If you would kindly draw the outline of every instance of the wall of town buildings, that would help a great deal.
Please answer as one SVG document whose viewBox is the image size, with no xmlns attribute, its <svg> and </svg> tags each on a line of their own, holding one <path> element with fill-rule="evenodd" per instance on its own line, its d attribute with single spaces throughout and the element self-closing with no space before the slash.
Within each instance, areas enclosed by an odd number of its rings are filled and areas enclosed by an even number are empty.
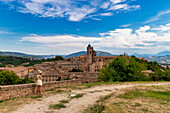
<svg viewBox="0 0 170 113">
<path fill-rule="evenodd" d="M 36 83 L 31 83 L 29 84 L 24 84 L 16 85 L 12 85 L 0 86 L 0 100 L 10 99 L 13 98 L 20 97 L 28 95 L 32 95 L 36 93 Z M 74 85 L 82 84 L 82 81 L 80 80 L 66 80 L 62 81 L 56 81 L 43 83 L 42 90 L 47 90 L 52 89 L 58 87 L 62 87 Z"/>
</svg>

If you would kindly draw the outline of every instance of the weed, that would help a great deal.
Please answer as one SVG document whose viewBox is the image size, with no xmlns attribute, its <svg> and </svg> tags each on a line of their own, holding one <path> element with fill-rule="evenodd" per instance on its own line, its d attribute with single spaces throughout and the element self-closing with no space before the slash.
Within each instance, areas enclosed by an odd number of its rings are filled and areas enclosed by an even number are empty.
<svg viewBox="0 0 170 113">
<path fill-rule="evenodd" d="M 105 100 L 109 99 L 112 95 L 113 94 L 108 94 L 110 95 L 106 95 L 103 99 Z"/>
<path fill-rule="evenodd" d="M 102 104 L 97 104 L 93 106 L 87 109 L 86 109 L 84 113 L 88 113 L 86 112 L 93 113 L 102 113 L 103 110 L 104 112 L 105 106 Z"/>
<path fill-rule="evenodd" d="M 160 102 L 160 104 L 164 105 L 168 104 L 165 102 Z"/>
<path fill-rule="evenodd" d="M 73 97 L 70 98 L 79 98 L 83 96 L 85 94 L 81 93 L 83 94 L 77 94 Z"/>
<path fill-rule="evenodd" d="M 142 106 L 142 104 L 135 102 L 135 106 L 134 104 L 135 107 Z"/>
<path fill-rule="evenodd" d="M 31 96 L 30 98 L 36 99 L 37 98 L 43 98 L 43 96 L 42 95 L 39 95 L 35 96 Z"/>
<path fill-rule="evenodd" d="M 116 102 L 112 104 L 115 105 L 124 104 L 128 102 Z"/>
<path fill-rule="evenodd" d="M 170 93 L 170 91 L 154 91 L 148 90 L 146 94 L 145 93 L 145 97 L 148 97 L 160 99 L 165 101 L 170 102 L 170 97 L 169 99 Z"/>
<path fill-rule="evenodd" d="M 52 104 L 48 107 L 51 109 L 58 109 L 67 107 L 63 104 L 62 103 L 58 104 Z"/>
<path fill-rule="evenodd" d="M 111 90 L 105 89 L 105 91 L 113 91 Z"/>
<path fill-rule="evenodd" d="M 54 89 L 48 89 L 44 91 L 54 91 L 56 89 L 52 88 Z"/>
<path fill-rule="evenodd" d="M 54 113 L 54 111 L 45 111 L 45 113 Z"/>
<path fill-rule="evenodd" d="M 0 103 L 3 103 L 4 101 L 5 100 L 0 100 Z"/>
<path fill-rule="evenodd" d="M 101 90 L 93 90 L 95 91 L 90 91 L 90 93 L 101 92 L 103 91 Z"/>
<path fill-rule="evenodd" d="M 143 108 L 141 109 L 143 112 L 147 112 L 148 110 L 148 108 Z"/>
<path fill-rule="evenodd" d="M 119 98 L 132 99 L 136 97 L 140 97 L 143 96 L 143 92 L 139 91 L 140 90 L 136 90 L 134 91 L 130 91 L 125 93 L 121 95 L 116 96 Z"/>
<path fill-rule="evenodd" d="M 51 92 L 51 94 L 61 93 L 65 91 L 66 90 L 58 90 Z"/>
<path fill-rule="evenodd" d="M 62 100 L 59 102 L 64 103 L 69 103 L 69 101 L 67 100 Z"/>
<path fill-rule="evenodd" d="M 170 102 L 170 97 L 169 99 L 170 91 L 157 91 L 147 90 L 145 93 L 138 90 L 134 90 L 136 91 L 130 91 L 116 97 L 118 97 L 118 98 L 133 99 L 137 97 L 147 97 L 160 99 L 165 101 Z"/>
</svg>

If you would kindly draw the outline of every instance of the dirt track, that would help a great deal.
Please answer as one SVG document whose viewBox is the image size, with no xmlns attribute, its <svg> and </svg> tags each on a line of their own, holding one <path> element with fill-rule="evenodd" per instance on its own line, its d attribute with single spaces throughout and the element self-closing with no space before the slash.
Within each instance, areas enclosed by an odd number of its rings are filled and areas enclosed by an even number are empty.
<svg viewBox="0 0 170 113">
<path fill-rule="evenodd" d="M 45 113 L 51 111 L 52 111 L 55 113 L 80 113 L 86 108 L 90 105 L 96 104 L 94 103 L 101 97 L 112 93 L 118 90 L 130 87 L 138 86 L 142 85 L 143 86 L 162 85 L 165 85 L 170 84 L 170 83 L 141 83 L 133 84 L 135 83 L 131 83 L 129 84 L 121 84 L 105 85 L 95 86 L 87 89 L 77 90 L 73 90 L 69 93 L 72 94 L 78 94 L 83 93 L 84 95 L 83 97 L 79 98 L 70 99 L 69 95 L 68 93 L 60 94 L 58 94 L 44 98 L 40 101 L 33 102 L 29 104 L 25 105 L 22 107 L 13 112 L 14 113 Z M 70 100 L 69 103 L 66 103 L 66 108 L 64 108 L 57 110 L 58 109 L 54 110 L 49 109 L 49 105 L 52 104 L 57 104 L 61 101 L 59 100 L 68 100 L 69 98 Z"/>
</svg>

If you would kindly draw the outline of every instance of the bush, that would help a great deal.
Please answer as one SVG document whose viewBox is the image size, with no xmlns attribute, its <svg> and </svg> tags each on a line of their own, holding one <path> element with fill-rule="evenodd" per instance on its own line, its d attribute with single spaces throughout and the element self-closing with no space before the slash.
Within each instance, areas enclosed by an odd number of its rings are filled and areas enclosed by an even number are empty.
<svg viewBox="0 0 170 113">
<path fill-rule="evenodd" d="M 20 84 L 29 83 L 33 83 L 35 82 L 27 77 L 23 79 L 20 79 L 19 76 L 17 76 L 14 72 L 10 71 L 4 71 L 0 70 L 0 85 L 9 85 Z"/>
</svg>

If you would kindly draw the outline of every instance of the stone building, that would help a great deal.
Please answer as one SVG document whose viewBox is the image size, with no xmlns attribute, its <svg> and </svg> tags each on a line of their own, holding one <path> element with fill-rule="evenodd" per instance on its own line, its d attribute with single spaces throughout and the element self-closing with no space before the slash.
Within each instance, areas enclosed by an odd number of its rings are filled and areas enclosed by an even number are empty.
<svg viewBox="0 0 170 113">
<path fill-rule="evenodd" d="M 36 73 L 38 69 L 43 71 L 43 81 L 45 82 L 50 81 L 54 81 L 58 79 L 58 77 L 61 77 L 61 79 L 65 79 L 69 77 L 69 78 L 74 79 L 72 78 L 84 79 L 84 82 L 96 82 L 97 80 L 97 74 L 99 70 L 110 62 L 115 58 L 119 56 L 97 56 L 96 52 L 93 47 L 89 44 L 87 47 L 87 54 L 86 54 L 82 56 L 75 57 L 69 58 L 63 60 L 51 62 L 45 62 L 41 64 L 38 64 L 34 65 L 34 73 Z M 74 69 L 78 69 L 84 71 L 79 73 L 75 72 L 69 72 L 73 70 Z M 125 53 L 124 56 L 125 57 L 127 57 Z M 87 77 L 88 79 L 90 81 L 87 81 Z"/>
</svg>

